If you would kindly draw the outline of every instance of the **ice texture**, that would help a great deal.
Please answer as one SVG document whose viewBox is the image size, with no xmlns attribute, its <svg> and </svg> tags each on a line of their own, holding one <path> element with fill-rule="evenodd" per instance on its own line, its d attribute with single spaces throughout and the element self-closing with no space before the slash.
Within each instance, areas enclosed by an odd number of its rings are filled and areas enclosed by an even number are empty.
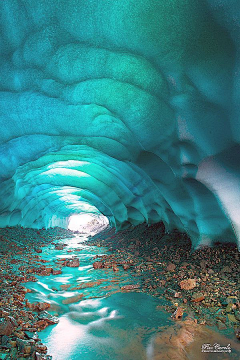
<svg viewBox="0 0 240 360">
<path fill-rule="evenodd" d="M 218 241 L 237 241 L 240 237 L 240 120 L 240 0 L 9 0 L 0 1 L 0 226 L 17 225 L 32 227 L 67 226 L 70 215 L 86 212 L 106 215 L 112 225 L 118 229 L 144 222 L 151 223 L 163 221 L 168 231 L 175 228 L 188 233 L 194 246 L 209 245 Z"/>
</svg>

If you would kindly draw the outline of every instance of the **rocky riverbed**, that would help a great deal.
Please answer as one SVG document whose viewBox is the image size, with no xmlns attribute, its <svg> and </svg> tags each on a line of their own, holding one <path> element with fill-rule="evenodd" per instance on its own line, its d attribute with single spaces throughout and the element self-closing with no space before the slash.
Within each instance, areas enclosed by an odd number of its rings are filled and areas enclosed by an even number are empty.
<svg viewBox="0 0 240 360">
<path fill-rule="evenodd" d="M 164 234 L 164 225 L 158 224 L 149 227 L 142 225 L 130 230 L 120 232 L 115 234 L 114 230 L 106 231 L 90 239 L 86 244 L 107 247 L 111 253 L 96 260 L 93 265 L 95 269 L 111 268 L 116 272 L 121 268 L 132 271 L 133 276 L 141 274 L 142 279 L 141 290 L 158 297 L 164 297 L 172 301 L 172 305 L 166 310 L 181 318 L 183 313 L 191 315 L 196 323 L 215 326 L 220 330 L 224 330 L 228 333 L 234 333 L 239 340 L 240 312 L 239 292 L 240 288 L 239 267 L 239 253 L 236 245 L 228 243 L 224 244 L 216 244 L 215 248 L 203 247 L 195 251 L 191 250 L 191 242 L 187 235 L 176 231 L 169 234 Z"/>
<path fill-rule="evenodd" d="M 51 301 L 29 301 L 28 297 L 31 293 L 31 284 L 38 283 L 39 279 L 51 279 L 52 291 L 60 296 L 64 290 L 68 296 L 61 298 L 61 306 L 70 306 L 85 299 L 124 293 L 145 293 L 153 296 L 157 304 L 156 311 L 167 313 L 172 322 L 157 335 L 154 341 L 154 349 L 151 359 L 166 359 L 170 356 L 174 359 L 191 359 L 191 354 L 195 352 L 196 359 L 208 359 L 201 351 L 199 345 L 207 341 L 218 341 L 224 345 L 227 341 L 231 341 L 232 351 L 231 358 L 238 359 L 240 349 L 239 344 L 240 305 L 239 300 L 239 252 L 233 244 L 219 244 L 212 248 L 205 247 L 192 252 L 191 243 L 187 236 L 176 231 L 165 235 L 163 224 L 148 226 L 142 225 L 132 229 L 115 233 L 115 229 L 108 229 L 90 238 L 83 245 L 92 249 L 105 248 L 104 254 L 96 254 L 89 263 L 97 279 L 75 283 L 64 283 L 64 276 L 58 284 L 55 279 L 60 278 L 67 267 L 70 272 L 77 270 L 82 261 L 80 257 L 81 248 L 68 247 L 68 242 L 77 235 L 70 231 L 58 228 L 46 230 L 23 229 L 19 227 L 0 229 L 0 250 L 1 254 L 0 285 L 0 359 L 51 359 L 46 346 L 41 340 L 41 331 L 59 322 L 60 308 Z M 50 259 L 42 254 L 47 253 L 53 248 Z M 55 252 L 64 256 L 54 256 Z M 174 339 L 169 344 L 169 338 Z"/>
</svg>

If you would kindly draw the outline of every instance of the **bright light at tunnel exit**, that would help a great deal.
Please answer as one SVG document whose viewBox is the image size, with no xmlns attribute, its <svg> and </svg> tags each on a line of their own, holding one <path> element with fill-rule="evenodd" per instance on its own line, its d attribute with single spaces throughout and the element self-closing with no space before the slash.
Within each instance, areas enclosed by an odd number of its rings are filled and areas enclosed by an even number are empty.
<svg viewBox="0 0 240 360">
<path fill-rule="evenodd" d="M 81 214 L 79 215 L 74 215 L 70 217 L 69 222 L 68 228 L 73 231 L 76 231 L 84 227 L 90 222 L 96 218 L 92 215 L 88 214 Z"/>
<path fill-rule="evenodd" d="M 98 216 L 86 213 L 82 213 L 84 214 L 80 214 L 72 215 L 69 220 L 68 229 L 69 229 L 73 231 L 80 231 L 84 229 L 87 230 L 88 226 L 90 231 L 91 231 L 92 224 L 94 227 L 102 227 L 105 223 L 106 226 L 109 223 L 107 218 L 105 216 L 101 215 Z M 95 223 L 95 226 L 93 224 Z"/>
</svg>

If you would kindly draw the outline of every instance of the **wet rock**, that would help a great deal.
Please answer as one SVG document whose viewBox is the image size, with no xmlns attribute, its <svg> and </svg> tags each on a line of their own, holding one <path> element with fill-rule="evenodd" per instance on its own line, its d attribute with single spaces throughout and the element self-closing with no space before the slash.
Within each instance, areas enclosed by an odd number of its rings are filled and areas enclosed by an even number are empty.
<svg viewBox="0 0 240 360">
<path fill-rule="evenodd" d="M 34 348 L 35 342 L 32 340 L 26 340 L 18 339 L 17 337 L 16 341 L 18 350 L 20 353 L 31 355 L 30 354 L 35 351 L 35 346 Z"/>
<path fill-rule="evenodd" d="M 72 296 L 67 298 L 63 300 L 62 301 L 63 304 L 70 304 L 75 303 L 81 300 L 83 296 L 83 294 L 77 294 L 79 295 Z"/>
<path fill-rule="evenodd" d="M 31 339 L 36 341 L 38 339 L 38 335 L 37 332 L 25 331 L 25 335 L 26 335 L 28 339 Z"/>
<path fill-rule="evenodd" d="M 43 355 L 38 352 L 36 352 L 35 355 L 35 360 L 50 360 L 53 358 L 50 356 Z"/>
<path fill-rule="evenodd" d="M 47 353 L 47 347 L 44 345 L 40 344 L 36 344 L 36 348 L 37 352 L 44 353 L 44 354 Z M 42 358 L 45 359 L 45 357 Z"/>
<path fill-rule="evenodd" d="M 45 311 L 39 315 L 38 318 L 39 320 L 43 320 L 48 322 L 50 325 L 55 324 L 57 324 L 59 321 L 59 319 L 55 316 L 52 315 Z"/>
<path fill-rule="evenodd" d="M 71 267 L 79 267 L 80 265 L 79 259 L 75 258 L 73 259 L 68 260 L 66 266 Z"/>
<path fill-rule="evenodd" d="M 53 275 L 57 275 L 62 274 L 62 270 L 60 269 L 53 269 L 52 272 Z"/>
<path fill-rule="evenodd" d="M 138 289 L 140 288 L 140 285 L 138 284 L 134 284 L 136 285 L 133 284 L 131 285 L 126 285 L 121 287 L 121 290 L 125 290 L 128 291 Z"/>
<path fill-rule="evenodd" d="M 62 244 L 57 244 L 59 245 L 55 245 L 55 250 L 63 250 L 64 249 L 64 245 Z"/>
<path fill-rule="evenodd" d="M 94 262 L 93 265 L 94 270 L 95 269 L 99 269 L 103 268 L 103 263 L 98 261 L 99 262 Z"/>
<path fill-rule="evenodd" d="M 187 280 L 182 280 L 180 283 L 180 285 L 181 289 L 188 290 L 190 290 L 196 287 L 196 280 L 194 279 L 185 279 Z"/>
<path fill-rule="evenodd" d="M 50 304 L 46 302 L 40 303 L 42 302 L 34 303 L 29 303 L 27 300 L 26 302 L 26 306 L 32 310 L 35 311 L 43 311 L 49 308 L 50 308 Z"/>
</svg>

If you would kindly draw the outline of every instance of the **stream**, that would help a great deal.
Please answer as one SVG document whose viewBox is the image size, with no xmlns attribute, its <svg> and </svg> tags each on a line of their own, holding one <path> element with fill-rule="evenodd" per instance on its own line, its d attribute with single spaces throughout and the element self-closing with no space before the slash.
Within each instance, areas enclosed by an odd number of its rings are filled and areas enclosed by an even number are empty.
<svg viewBox="0 0 240 360">
<path fill-rule="evenodd" d="M 168 313 L 156 307 L 164 305 L 162 300 L 137 291 L 123 292 L 120 288 L 126 285 L 139 283 L 140 278 L 133 278 L 130 271 L 125 271 L 121 269 L 116 273 L 109 269 L 94 270 L 92 264 L 96 255 L 102 255 L 107 253 L 107 249 L 99 247 L 86 245 L 87 235 L 77 235 L 72 238 L 63 239 L 57 243 L 67 244 L 62 250 L 56 250 L 54 245 L 43 248 L 42 258 L 51 262 L 62 259 L 67 259 L 76 256 L 80 261 L 80 267 L 62 267 L 62 274 L 38 277 L 39 281 L 26 284 L 33 291 L 27 294 L 27 299 L 31 302 L 39 301 L 51 303 L 50 314 L 59 316 L 59 324 L 49 326 L 40 333 L 41 340 L 48 348 L 48 353 L 53 356 L 53 360 L 76 360 L 80 359 L 89 360 L 147 360 L 153 358 L 153 345 L 155 337 L 162 327 L 172 325 L 173 321 Z M 72 302 L 74 295 L 79 297 L 77 301 Z"/>
</svg>

